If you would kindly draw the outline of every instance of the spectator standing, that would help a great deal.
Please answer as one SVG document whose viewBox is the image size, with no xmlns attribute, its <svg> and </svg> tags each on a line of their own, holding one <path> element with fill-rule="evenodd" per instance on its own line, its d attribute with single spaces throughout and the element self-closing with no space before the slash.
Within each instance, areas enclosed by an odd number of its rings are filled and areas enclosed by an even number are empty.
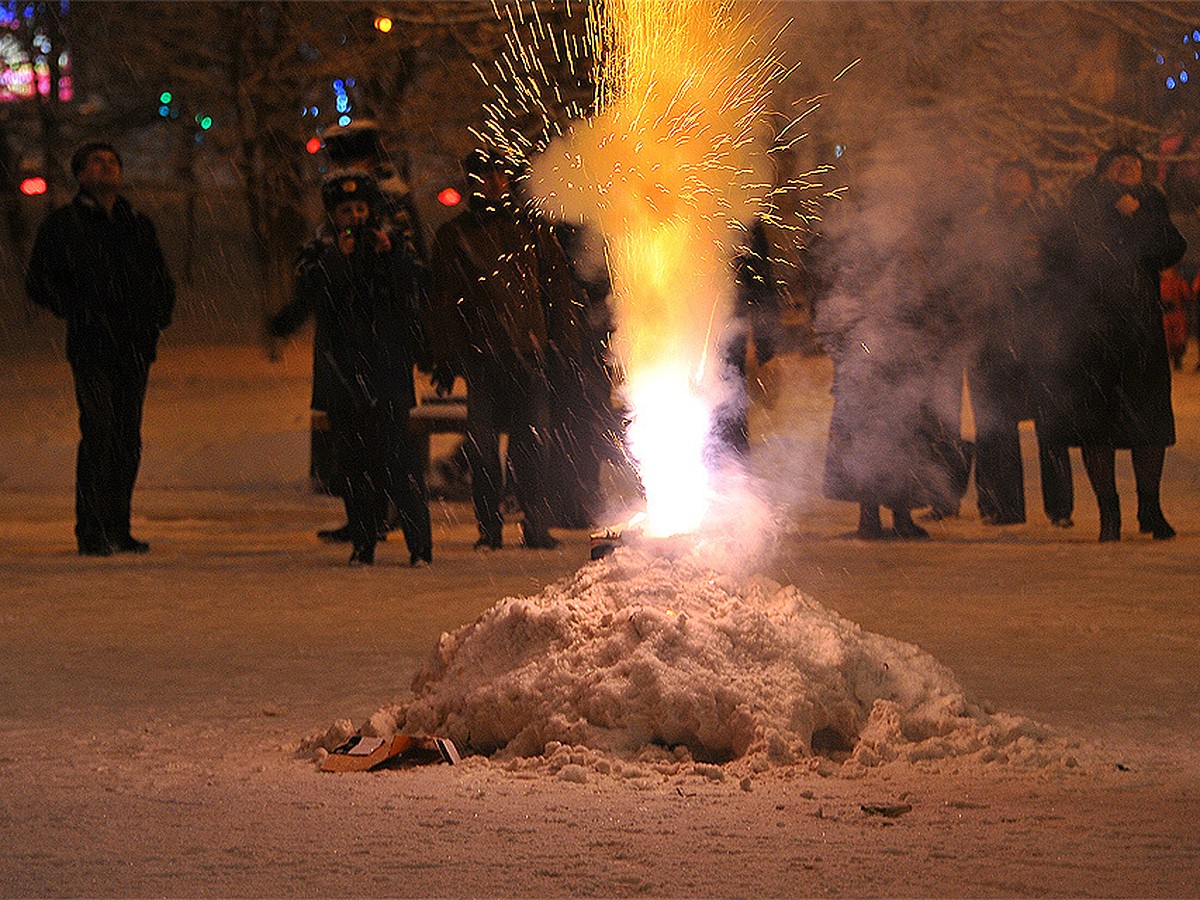
<svg viewBox="0 0 1200 900">
<path fill-rule="evenodd" d="M 471 473 L 473 502 L 479 533 L 476 549 L 490 550 L 502 548 L 504 473 L 499 444 L 501 432 L 509 434 L 508 452 L 517 500 L 524 515 L 522 530 L 524 547 L 549 550 L 559 543 L 548 531 L 553 518 L 546 491 L 544 438 L 549 428 L 548 358 L 558 352 L 569 358 L 579 353 L 571 276 L 566 256 L 548 226 L 517 211 L 513 193 L 514 168 L 509 160 L 493 152 L 478 149 L 463 162 L 470 188 L 469 207 L 437 230 L 431 259 L 435 282 L 430 308 L 428 334 L 436 363 L 433 380 L 440 394 L 451 392 L 456 376 L 464 376 L 467 386 L 467 452 Z"/>
<path fill-rule="evenodd" d="M 371 174 L 379 188 L 379 208 L 374 214 L 376 221 L 388 232 L 390 240 L 407 242 L 409 253 L 424 263 L 426 258 L 424 237 L 408 183 L 394 164 L 384 145 L 383 133 L 378 123 L 369 119 L 357 119 L 347 125 L 331 127 L 324 136 L 324 150 L 335 171 L 356 171 Z M 338 496 L 344 495 L 345 480 L 336 463 L 328 417 L 328 406 L 333 374 L 328 367 L 328 339 L 319 324 L 314 328 L 311 455 L 310 475 L 315 486 Z M 272 341 L 290 337 L 302 328 L 315 313 L 306 295 L 293 293 L 293 299 L 267 321 L 267 332 Z M 311 262 L 307 257 L 330 243 L 333 239 L 327 218 L 318 229 L 317 235 L 301 249 L 296 265 L 298 270 Z M 351 542 L 349 524 L 317 531 L 321 540 L 334 543 Z M 398 472 L 404 469 L 403 460 L 398 458 L 394 467 Z M 389 520 L 387 531 L 397 523 Z"/>
<path fill-rule="evenodd" d="M 1054 348 L 1040 345 L 1046 317 L 1052 314 L 1054 280 L 1047 276 L 1049 242 L 1055 218 L 1039 195 L 1037 175 L 1028 161 L 1018 159 L 1001 162 L 994 171 L 991 200 L 978 217 L 973 237 L 985 260 L 974 275 L 974 353 L 967 372 L 976 429 L 976 482 L 980 517 L 988 525 L 1022 524 L 1026 518 L 1019 421 L 1035 417 L 1033 392 L 1038 360 Z M 1048 517 L 1057 527 L 1070 527 L 1074 501 L 1068 448 L 1037 433 L 1043 504 Z"/>
<path fill-rule="evenodd" d="M 733 312 L 722 342 L 723 375 L 728 385 L 729 396 L 715 412 L 714 436 L 717 446 L 744 456 L 749 452 L 750 440 L 748 416 L 750 400 L 746 388 L 747 359 L 752 345 L 758 366 L 764 366 L 775 357 L 781 338 L 780 299 L 771 261 L 770 243 L 762 219 L 756 219 L 747 230 L 745 244 L 734 260 L 736 274 Z"/>
<path fill-rule="evenodd" d="M 26 290 L 31 299 L 67 322 L 66 354 L 73 374 L 81 431 L 76 468 L 76 539 L 80 555 L 105 557 L 115 552 L 147 553 L 149 544 L 130 535 L 131 501 L 141 458 L 141 424 L 149 370 L 155 359 L 160 332 L 171 323 L 176 290 L 150 219 L 136 210 L 120 192 L 124 182 L 121 157 L 110 143 L 96 142 L 83 145 L 74 154 L 70 166 L 80 189 L 71 202 L 51 213 L 39 229 L 27 269 Z"/>
<path fill-rule="evenodd" d="M 343 173 L 328 178 L 322 187 L 322 199 L 333 226 L 335 240 L 315 248 L 303 258 L 295 289 L 315 311 L 318 329 L 325 335 L 325 361 L 330 374 L 328 411 L 337 464 L 345 480 L 344 498 L 352 547 L 351 565 L 372 565 L 379 536 L 386 528 L 389 499 L 396 508 L 413 567 L 432 562 L 431 525 L 423 477 L 408 436 L 408 414 L 416 402 L 412 369 L 422 350 L 419 312 L 426 274 L 404 241 L 394 241 L 372 216 L 380 200 L 377 184 L 368 173 Z"/>
<path fill-rule="evenodd" d="M 1163 194 L 1143 180 L 1144 161 L 1134 147 L 1116 146 L 1100 156 L 1093 173 L 1073 188 L 1069 212 L 1076 233 L 1077 273 L 1085 318 L 1081 321 L 1067 401 L 1070 412 L 1067 430 L 1071 444 L 1081 446 L 1086 469 L 1100 508 L 1100 541 L 1120 539 L 1121 513 L 1115 478 L 1115 449 L 1130 449 L 1137 490 L 1139 530 L 1161 541 L 1176 536 L 1161 510 L 1160 487 L 1166 448 L 1175 442 L 1175 426 L 1171 398 L 1171 373 L 1162 318 L 1159 272 L 1181 260 L 1187 244 L 1171 221 Z"/>
<path fill-rule="evenodd" d="M 851 228 L 836 246 L 841 278 L 815 305 L 814 324 L 834 364 L 833 403 L 823 482 L 825 497 L 859 504 L 858 537 L 869 541 L 895 537 L 906 540 L 928 540 L 929 533 L 913 521 L 911 510 L 927 506 L 950 493 L 949 474 L 934 445 L 942 430 L 935 406 L 934 380 L 955 325 L 955 312 L 942 292 L 930 290 L 931 247 L 910 235 L 884 242 L 866 229 Z M 894 525 L 890 531 L 883 530 L 879 508 L 889 507 Z"/>
<path fill-rule="evenodd" d="M 612 406 L 613 375 L 608 352 L 614 325 L 609 304 L 611 285 L 603 254 L 588 245 L 588 237 L 582 227 L 556 223 L 554 231 L 569 263 L 576 294 L 576 322 L 580 338 L 580 353 L 570 357 L 559 348 L 549 359 L 551 439 L 548 443 L 547 482 L 554 526 L 579 529 L 595 525 L 601 513 L 600 471 L 604 460 L 614 457 L 616 436 L 622 425 Z"/>
<path fill-rule="evenodd" d="M 423 262 L 427 259 L 426 241 L 405 171 L 407 167 L 398 166 L 385 146 L 384 133 L 379 123 L 371 119 L 359 118 L 344 126 L 333 126 L 324 134 L 324 147 L 331 164 L 339 169 L 366 172 L 372 175 L 379 187 L 381 206 L 376 216 L 389 232 L 393 240 L 401 239 L 409 243 L 417 258 Z"/>
</svg>

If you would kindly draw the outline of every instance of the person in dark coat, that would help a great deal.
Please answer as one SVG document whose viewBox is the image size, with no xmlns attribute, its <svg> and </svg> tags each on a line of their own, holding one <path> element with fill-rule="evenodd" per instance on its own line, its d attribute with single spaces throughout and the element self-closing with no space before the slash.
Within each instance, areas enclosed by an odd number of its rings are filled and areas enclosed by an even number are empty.
<svg viewBox="0 0 1200 900">
<path fill-rule="evenodd" d="M 550 383 L 550 439 L 547 443 L 547 484 L 554 526 L 579 529 L 595 525 L 603 511 L 599 476 L 604 461 L 613 457 L 621 422 L 612 405 L 612 375 L 609 348 L 614 325 L 609 300 L 611 285 L 606 264 L 593 258 L 603 256 L 587 245 L 587 237 L 581 227 L 555 223 L 555 234 L 568 259 L 575 290 L 580 353 L 568 356 L 563 346 L 549 357 L 547 370 Z"/>
<path fill-rule="evenodd" d="M 749 453 L 750 441 L 748 414 L 750 401 L 746 389 L 746 369 L 750 346 L 754 348 L 756 360 L 761 367 L 776 356 L 782 333 L 779 289 L 774 278 L 770 245 L 762 219 L 756 219 L 747 230 L 745 244 L 735 259 L 735 290 L 733 310 L 722 343 L 723 375 L 730 394 L 714 411 L 713 452 L 732 451 L 742 457 Z"/>
<path fill-rule="evenodd" d="M 329 430 L 328 411 L 334 375 L 328 366 L 329 350 L 327 335 L 318 327 L 313 328 L 313 361 L 312 365 L 310 479 L 315 490 L 344 498 L 346 481 L 335 463 Z M 315 314 L 314 297 L 293 291 L 292 298 L 280 309 L 266 320 L 266 331 L 270 339 L 269 358 L 274 362 L 280 358 L 275 343 L 298 333 Z M 322 225 L 315 236 L 300 248 L 293 270 L 298 274 L 315 264 L 326 249 L 336 242 L 330 222 Z M 318 539 L 333 543 L 347 543 L 351 538 L 349 525 L 322 529 L 317 532 Z"/>
<path fill-rule="evenodd" d="M 344 126 L 334 126 L 325 133 L 323 143 L 329 161 L 336 171 L 360 171 L 372 175 L 379 187 L 380 201 L 375 217 L 389 235 L 389 239 L 406 241 L 419 261 L 426 260 L 426 243 L 409 184 L 385 147 L 383 130 L 376 121 L 359 118 Z M 345 481 L 336 464 L 328 422 L 328 396 L 333 375 L 326 364 L 328 340 L 320 328 L 313 329 L 312 419 L 310 477 L 315 488 L 339 496 L 344 495 Z M 293 299 L 266 321 L 266 329 L 271 342 L 270 353 L 272 359 L 278 358 L 274 342 L 295 335 L 315 313 L 303 295 L 293 295 Z M 297 270 L 310 262 L 305 258 L 321 249 L 333 239 L 327 222 L 321 225 L 316 236 L 301 249 L 296 265 Z M 318 530 L 317 535 L 321 540 L 333 543 L 345 543 L 351 540 L 349 525 Z M 397 520 L 389 519 L 388 530 L 396 526 Z"/>
<path fill-rule="evenodd" d="M 992 199 L 973 223 L 972 236 L 985 255 L 975 274 L 972 325 L 974 344 L 968 379 L 976 427 L 976 481 L 980 518 L 989 525 L 1021 524 L 1026 520 L 1023 467 L 1018 426 L 1021 420 L 1034 418 L 1033 384 L 1040 358 L 1054 348 L 1040 345 L 1047 306 L 1056 300 L 1044 297 L 1055 282 L 1046 275 L 1050 254 L 1047 249 L 1056 217 L 1039 196 L 1037 175 L 1027 160 L 1015 159 L 999 163 L 993 176 Z M 1074 501 L 1068 448 L 1037 433 L 1043 502 L 1048 517 L 1056 527 L 1070 527 Z"/>
<path fill-rule="evenodd" d="M 505 157 L 481 149 L 465 159 L 464 169 L 471 185 L 469 208 L 437 229 L 432 254 L 434 281 L 428 331 L 435 364 L 433 381 L 439 393 L 449 393 L 458 375 L 467 381 L 467 450 L 479 537 L 475 548 L 486 551 L 502 547 L 504 469 L 499 450 L 500 432 L 506 432 L 515 493 L 524 516 L 522 535 L 525 548 L 550 549 L 559 544 L 548 531 L 553 518 L 545 480 L 545 439 L 549 426 L 547 362 L 557 352 L 570 359 L 580 353 L 573 286 L 567 258 L 548 226 L 517 210 L 513 196 L 514 167 Z"/>
<path fill-rule="evenodd" d="M 419 310 L 427 274 L 402 241 L 394 241 L 371 217 L 379 198 L 378 187 L 371 175 L 356 172 L 333 175 L 322 185 L 322 200 L 334 226 L 335 239 L 305 259 L 294 289 L 313 306 L 319 328 L 325 336 L 325 363 L 329 368 L 328 411 L 338 465 L 345 479 L 344 500 L 353 550 L 351 565 L 373 565 L 378 537 L 385 530 L 389 499 L 398 511 L 412 566 L 432 562 L 431 524 L 423 476 L 408 436 L 408 413 L 416 404 L 413 369 L 422 349 Z"/>
<path fill-rule="evenodd" d="M 841 270 L 838 285 L 816 301 L 814 325 L 834 364 L 833 403 L 824 475 L 824 496 L 859 504 L 858 537 L 872 541 L 894 536 L 906 540 L 927 540 L 930 534 L 912 520 L 912 510 L 928 506 L 949 493 L 949 473 L 934 446 L 939 433 L 932 379 L 941 362 L 939 356 L 954 330 L 953 309 L 944 296 L 929 289 L 928 268 L 933 264 L 928 247 L 916 245 L 908 238 L 890 246 L 878 245 L 866 229 L 853 229 L 836 246 Z M 890 532 L 883 530 L 879 507 L 890 507 L 894 524 Z"/>
<path fill-rule="evenodd" d="M 131 500 L 141 459 L 141 424 L 149 370 L 155 359 L 161 330 L 171 324 L 176 290 L 150 219 L 138 211 L 119 193 L 123 182 L 122 160 L 111 144 L 100 142 L 85 144 L 73 156 L 70 168 L 81 189 L 70 203 L 50 213 L 38 231 L 27 271 L 26 290 L 32 301 L 67 321 L 66 353 L 73 373 L 81 430 L 76 473 L 76 537 L 80 555 L 106 556 L 116 552 L 145 553 L 150 546 L 130 534 Z"/>
<path fill-rule="evenodd" d="M 1143 158 L 1133 147 L 1118 146 L 1101 155 L 1093 174 L 1075 185 L 1068 210 L 1076 232 L 1075 251 L 1082 315 L 1067 384 L 1066 411 L 1057 425 L 1072 445 L 1082 446 L 1083 459 L 1100 508 L 1100 541 L 1120 540 L 1121 514 L 1115 479 L 1115 448 L 1130 449 L 1135 474 L 1139 529 L 1161 541 L 1176 535 L 1160 508 L 1160 484 L 1166 448 L 1175 442 L 1175 426 L 1171 398 L 1171 368 L 1163 325 L 1160 292 L 1160 271 L 1180 261 L 1187 243 L 1172 223 L 1162 193 L 1143 181 Z"/>
</svg>

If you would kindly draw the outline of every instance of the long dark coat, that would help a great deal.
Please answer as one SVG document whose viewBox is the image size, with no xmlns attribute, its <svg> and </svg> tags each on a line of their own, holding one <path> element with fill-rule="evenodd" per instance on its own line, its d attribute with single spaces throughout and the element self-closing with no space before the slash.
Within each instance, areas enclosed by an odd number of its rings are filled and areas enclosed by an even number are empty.
<svg viewBox="0 0 1200 900">
<path fill-rule="evenodd" d="M 297 298 L 316 311 L 317 331 L 323 335 L 321 367 L 327 371 L 327 408 L 368 408 L 383 402 L 394 402 L 396 410 L 406 410 L 416 405 L 413 368 L 424 350 L 418 310 L 427 286 L 427 272 L 398 241 L 388 252 L 375 252 L 373 234 L 365 228 L 356 240 L 354 252 L 346 256 L 332 242 L 315 248 L 302 258 L 295 289 Z"/>
<path fill-rule="evenodd" d="M 1154 187 L 1125 188 L 1092 176 L 1078 183 L 1070 199 L 1069 214 L 1074 231 L 1073 284 L 1063 283 L 1062 300 L 1077 318 L 1071 333 L 1063 335 L 1061 361 L 1046 374 L 1038 419 L 1042 434 L 1071 446 L 1104 445 L 1126 448 L 1137 446 L 1170 446 L 1176 440 L 1171 397 L 1171 371 L 1162 319 L 1159 272 L 1180 260 L 1188 245 L 1169 218 L 1165 197 Z M 1131 216 L 1122 215 L 1114 204 L 1128 192 L 1141 204 Z"/>
<path fill-rule="evenodd" d="M 834 363 L 833 406 L 825 466 L 824 493 L 829 498 L 900 509 L 913 509 L 933 504 L 951 493 L 950 474 L 934 448 L 940 435 L 932 390 L 933 374 L 939 363 L 937 356 L 953 329 L 951 311 L 944 297 L 921 290 L 920 260 L 901 256 L 883 268 L 876 277 L 823 297 L 816 307 L 815 326 Z"/>
</svg>

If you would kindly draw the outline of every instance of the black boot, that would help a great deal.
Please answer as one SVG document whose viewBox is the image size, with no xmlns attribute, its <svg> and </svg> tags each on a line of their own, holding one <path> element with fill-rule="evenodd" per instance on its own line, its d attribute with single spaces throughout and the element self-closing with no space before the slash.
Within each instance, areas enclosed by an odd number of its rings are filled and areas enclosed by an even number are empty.
<svg viewBox="0 0 1200 900">
<path fill-rule="evenodd" d="M 860 507 L 860 518 L 856 536 L 865 540 L 881 540 L 885 537 L 881 522 L 879 506 L 863 503 Z"/>
<path fill-rule="evenodd" d="M 375 559 L 375 547 L 374 543 L 363 543 L 365 544 L 356 545 L 350 557 L 349 562 L 349 566 L 373 566 Z"/>
<path fill-rule="evenodd" d="M 912 518 L 910 510 L 905 509 L 893 509 L 893 530 L 897 537 L 903 540 L 929 540 L 930 536 L 928 531 L 915 523 Z"/>
<path fill-rule="evenodd" d="M 1143 533 L 1150 533 L 1155 540 L 1167 540 L 1175 537 L 1176 532 L 1166 520 L 1162 512 L 1160 502 L 1160 489 L 1165 452 L 1165 448 L 1156 445 L 1133 447 L 1131 453 L 1137 490 L 1139 531 Z"/>
<path fill-rule="evenodd" d="M 1121 517 L 1119 500 L 1117 496 L 1099 500 L 1100 522 L 1099 542 L 1120 541 Z"/>
<path fill-rule="evenodd" d="M 1152 534 L 1154 540 L 1168 540 L 1176 537 L 1176 531 L 1167 521 L 1157 503 L 1148 508 L 1139 503 L 1138 518 L 1140 532 Z"/>
</svg>

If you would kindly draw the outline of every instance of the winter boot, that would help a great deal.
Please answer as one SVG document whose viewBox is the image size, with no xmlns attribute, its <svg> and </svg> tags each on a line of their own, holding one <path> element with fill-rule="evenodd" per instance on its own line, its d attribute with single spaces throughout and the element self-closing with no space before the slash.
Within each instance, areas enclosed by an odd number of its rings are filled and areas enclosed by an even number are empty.
<svg viewBox="0 0 1200 900">
<path fill-rule="evenodd" d="M 893 530 L 897 537 L 903 540 L 918 541 L 929 540 L 930 536 L 928 531 L 915 523 L 912 518 L 910 510 L 904 509 L 893 509 Z"/>
<path fill-rule="evenodd" d="M 1158 497 L 1152 497 L 1139 493 L 1138 498 L 1138 520 L 1140 532 L 1152 534 L 1154 540 L 1168 540 L 1176 537 L 1176 530 L 1165 520 Z"/>
<path fill-rule="evenodd" d="M 374 543 L 367 543 L 356 545 L 349 559 L 349 565 L 353 567 L 364 566 L 372 566 L 375 561 L 375 547 Z"/>
<path fill-rule="evenodd" d="M 878 505 L 860 504 L 860 517 L 856 537 L 865 540 L 881 540 L 885 537 L 880 516 L 880 511 Z"/>
</svg>

